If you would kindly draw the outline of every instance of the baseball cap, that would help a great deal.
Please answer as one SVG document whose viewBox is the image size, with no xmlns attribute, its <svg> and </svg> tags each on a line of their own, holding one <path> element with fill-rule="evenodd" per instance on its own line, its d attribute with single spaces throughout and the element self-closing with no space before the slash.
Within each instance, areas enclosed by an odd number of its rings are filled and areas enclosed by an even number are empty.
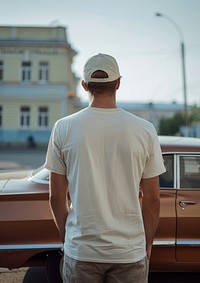
<svg viewBox="0 0 200 283">
<path fill-rule="evenodd" d="M 104 54 L 100 53 L 96 55 L 90 58 L 89 58 L 84 67 L 84 80 L 86 83 L 91 82 L 110 82 L 118 79 L 120 76 L 119 68 L 117 62 L 114 57 L 111 56 L 106 54 Z M 104 71 L 109 76 L 106 78 L 94 78 L 93 79 L 92 74 L 97 71 Z"/>
</svg>

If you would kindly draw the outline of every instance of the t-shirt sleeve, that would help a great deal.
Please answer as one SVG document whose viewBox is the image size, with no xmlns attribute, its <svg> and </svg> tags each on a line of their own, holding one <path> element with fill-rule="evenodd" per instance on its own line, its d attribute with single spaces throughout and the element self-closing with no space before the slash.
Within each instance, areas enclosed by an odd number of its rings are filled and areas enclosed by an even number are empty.
<svg viewBox="0 0 200 283">
<path fill-rule="evenodd" d="M 66 165 L 63 158 L 62 151 L 61 137 L 60 137 L 58 128 L 57 123 L 56 123 L 53 128 L 51 134 L 49 142 L 47 151 L 45 165 L 44 163 L 45 168 L 46 168 L 52 172 L 64 175 L 66 174 Z"/>
<path fill-rule="evenodd" d="M 145 167 L 142 178 L 152 178 L 160 175 L 166 171 L 164 164 L 161 150 L 157 135 L 156 133 L 154 137 L 153 138 L 150 153 L 148 159 L 147 159 Z"/>
</svg>

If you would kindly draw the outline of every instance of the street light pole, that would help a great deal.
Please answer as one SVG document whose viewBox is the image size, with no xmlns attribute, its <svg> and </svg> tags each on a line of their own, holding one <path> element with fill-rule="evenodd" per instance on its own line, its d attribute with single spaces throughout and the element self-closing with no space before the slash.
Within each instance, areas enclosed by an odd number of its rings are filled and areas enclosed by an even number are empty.
<svg viewBox="0 0 200 283">
<path fill-rule="evenodd" d="M 182 68 L 182 73 L 183 85 L 184 103 L 184 122 L 186 128 L 188 125 L 188 115 L 187 98 L 187 91 L 186 80 L 185 63 L 185 50 L 184 37 L 182 32 L 179 26 L 169 17 L 163 14 L 159 13 L 155 13 L 156 16 L 165 18 L 175 27 L 179 34 L 181 42 L 180 43 L 181 56 Z"/>
</svg>

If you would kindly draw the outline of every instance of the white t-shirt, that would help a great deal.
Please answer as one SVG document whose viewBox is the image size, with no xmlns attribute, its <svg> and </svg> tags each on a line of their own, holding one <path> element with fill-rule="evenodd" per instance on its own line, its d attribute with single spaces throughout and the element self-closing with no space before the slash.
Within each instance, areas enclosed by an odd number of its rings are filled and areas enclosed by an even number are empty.
<svg viewBox="0 0 200 283">
<path fill-rule="evenodd" d="M 128 263 L 140 261 L 146 254 L 145 237 L 139 198 L 139 186 L 142 178 L 150 178 L 162 174 L 165 170 L 156 132 L 152 124 L 119 108 L 110 109 L 89 107 L 74 114 L 61 119 L 57 121 L 52 131 L 47 154 L 46 167 L 51 171 L 62 175 L 66 175 L 69 183 L 69 192 L 72 204 L 66 223 L 66 232 L 64 248 L 66 254 L 70 257 L 78 260 L 95 262 Z"/>
</svg>

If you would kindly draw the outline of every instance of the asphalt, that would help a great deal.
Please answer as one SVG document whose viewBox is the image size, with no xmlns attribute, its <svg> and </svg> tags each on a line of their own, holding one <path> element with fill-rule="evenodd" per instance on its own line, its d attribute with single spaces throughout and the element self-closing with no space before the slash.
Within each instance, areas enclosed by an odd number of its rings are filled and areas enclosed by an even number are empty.
<svg viewBox="0 0 200 283">
<path fill-rule="evenodd" d="M 46 156 L 46 148 L 25 148 L 27 147 L 13 148 L 6 147 L 4 148 L 0 148 L 0 169 L 3 170 L 17 169 L 17 170 L 21 168 L 36 168 L 44 164 Z"/>
<path fill-rule="evenodd" d="M 48 283 L 46 278 L 45 269 L 42 267 L 27 268 L 29 267 L 25 268 L 21 268 L 17 269 L 9 270 L 5 268 L 0 268 L 0 283 Z"/>
<path fill-rule="evenodd" d="M 27 268 L 14 269 L 11 271 L 5 268 L 0 268 L 0 283 L 22 283 L 24 279 L 27 269 Z"/>
</svg>

